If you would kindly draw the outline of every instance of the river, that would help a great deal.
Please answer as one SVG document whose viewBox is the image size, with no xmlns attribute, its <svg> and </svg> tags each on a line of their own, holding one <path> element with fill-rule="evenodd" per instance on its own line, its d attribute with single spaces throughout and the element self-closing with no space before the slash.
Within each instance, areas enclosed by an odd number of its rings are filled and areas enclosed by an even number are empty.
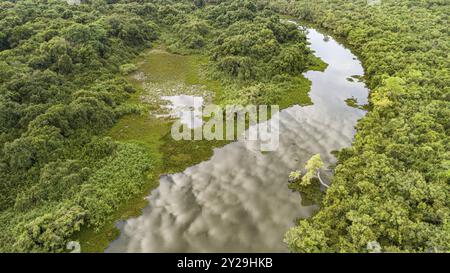
<svg viewBox="0 0 450 273">
<path fill-rule="evenodd" d="M 122 235 L 108 246 L 107 252 L 287 252 L 283 237 L 298 217 L 309 217 L 318 208 L 314 206 L 302 206 L 300 194 L 288 190 L 288 176 L 291 171 L 301 168 L 312 155 L 319 153 L 326 164 L 333 164 L 336 160 L 330 152 L 350 145 L 355 132 L 354 128 L 358 120 L 366 113 L 362 110 L 348 106 L 345 99 L 356 98 L 359 104 L 367 103 L 368 90 L 362 82 L 348 80 L 352 76 L 357 75 L 361 76 L 364 72 L 360 61 L 344 46 L 331 38 L 325 40 L 325 36 L 314 29 L 308 29 L 307 35 L 311 48 L 328 66 L 324 72 L 310 71 L 304 74 L 312 83 L 310 94 L 313 104 L 309 106 L 295 106 L 282 110 L 279 115 L 281 132 L 279 148 L 275 151 L 264 154 L 245 141 L 237 141 L 215 150 L 211 158 L 180 173 L 160 177 L 160 186 L 151 192 L 148 198 L 149 204 L 143 211 L 141 216 L 117 223 Z"/>
</svg>

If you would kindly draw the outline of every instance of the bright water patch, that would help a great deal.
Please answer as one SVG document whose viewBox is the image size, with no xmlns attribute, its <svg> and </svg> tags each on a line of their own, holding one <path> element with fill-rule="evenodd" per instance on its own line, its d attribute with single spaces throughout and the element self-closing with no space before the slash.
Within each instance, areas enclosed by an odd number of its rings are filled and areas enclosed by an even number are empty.
<svg viewBox="0 0 450 273">
<path fill-rule="evenodd" d="M 169 102 L 168 105 L 161 106 L 169 110 L 169 115 L 156 115 L 159 117 L 169 117 L 179 119 L 181 123 L 185 125 L 190 129 L 201 127 L 203 125 L 202 114 L 202 109 L 204 98 L 196 96 L 180 95 L 174 96 L 162 96 L 161 99 Z"/>
</svg>

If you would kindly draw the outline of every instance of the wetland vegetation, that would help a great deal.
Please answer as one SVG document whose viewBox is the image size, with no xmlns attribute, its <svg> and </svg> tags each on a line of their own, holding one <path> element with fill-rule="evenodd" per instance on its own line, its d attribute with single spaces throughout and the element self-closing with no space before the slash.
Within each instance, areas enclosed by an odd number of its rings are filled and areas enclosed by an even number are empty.
<svg viewBox="0 0 450 273">
<path fill-rule="evenodd" d="M 162 88 L 169 82 L 190 86 L 200 86 L 212 94 L 211 98 L 218 104 L 239 103 L 273 103 L 280 101 L 284 106 L 308 103 L 309 82 L 300 74 L 311 66 L 321 64 L 307 48 L 305 36 L 290 24 L 281 22 L 279 16 L 266 6 L 255 1 L 233 1 L 200 8 L 191 1 L 173 1 L 140 3 L 136 1 L 87 1 L 77 5 L 68 5 L 62 1 L 7 1 L 1 3 L 2 20 L 1 45 L 1 161 L 1 225 L 4 231 L 1 236 L 1 250 L 6 251 L 64 251 L 68 240 L 80 240 L 84 251 L 101 251 L 117 234 L 114 225 L 116 220 L 133 215 L 145 204 L 144 197 L 157 183 L 158 175 L 176 172 L 211 157 L 212 148 L 226 144 L 219 141 L 174 142 L 170 136 L 170 120 L 160 119 L 148 113 L 161 107 L 155 101 L 142 99 L 153 87 Z"/>
<path fill-rule="evenodd" d="M 331 185 L 324 194 L 312 193 L 320 209 L 311 219 L 302 219 L 284 237 L 291 252 L 367 252 L 367 243 L 378 242 L 384 251 L 403 252 L 450 251 L 449 190 L 449 65 L 448 0 L 383 0 L 380 4 L 369 6 L 366 1 L 322 0 L 309 1 L 207 0 L 86 0 L 72 6 L 61 0 L 17 0 L 0 2 L 0 228 L 0 252 L 64 252 L 68 241 L 79 241 L 85 252 L 102 252 L 119 234 L 115 225 L 118 220 L 138 216 L 147 204 L 146 196 L 157 186 L 161 175 L 177 173 L 210 158 L 214 149 L 227 145 L 227 141 L 174 141 L 169 133 L 173 119 L 157 117 L 164 113 L 162 96 L 198 95 L 215 104 L 278 104 L 282 110 L 297 105 L 311 105 L 312 101 L 308 94 L 312 82 L 303 74 L 311 70 L 324 71 L 328 66 L 309 49 L 305 30 L 285 20 L 286 16 L 306 22 L 344 40 L 363 62 L 366 75 L 349 76 L 347 81 L 357 83 L 362 79 L 371 90 L 368 113 L 358 124 L 352 146 L 338 152 Z M 360 109 L 359 101 L 349 96 L 347 104 Z M 294 182 L 290 188 L 301 190 Z"/>
</svg>

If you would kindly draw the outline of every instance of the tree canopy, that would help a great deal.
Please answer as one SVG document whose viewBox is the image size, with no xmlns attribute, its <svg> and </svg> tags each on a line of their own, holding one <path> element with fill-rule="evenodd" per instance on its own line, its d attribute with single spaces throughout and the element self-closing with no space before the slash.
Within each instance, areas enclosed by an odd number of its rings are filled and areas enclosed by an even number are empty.
<svg viewBox="0 0 450 273">
<path fill-rule="evenodd" d="M 256 0 L 86 0 L 74 6 L 60 0 L 13 0 L 0 2 L 0 228 L 0 252 L 63 252 L 67 242 L 86 226 L 99 230 L 122 205 L 142 191 L 155 160 L 140 142 L 122 143 L 107 137 L 107 132 L 125 113 L 140 112 L 127 103 L 135 89 L 123 76 L 137 70 L 132 58 L 157 43 L 165 45 L 168 51 L 183 54 L 199 54 L 209 59 L 204 75 L 218 81 L 224 86 L 220 101 L 226 104 L 280 104 L 283 108 L 300 102 L 294 91 L 309 89 L 309 82 L 302 76 L 303 72 L 325 66 L 308 48 L 305 33 L 283 19 L 282 15 L 289 15 L 326 29 L 337 37 L 343 38 L 364 63 L 367 86 L 371 89 L 369 113 L 357 124 L 357 132 L 352 146 L 339 152 L 331 186 L 324 194 L 312 196 L 322 209 L 310 219 L 301 220 L 286 234 L 285 241 L 293 252 L 369 252 L 375 241 L 383 251 L 450 251 L 449 190 L 450 167 L 449 138 L 450 120 L 448 12 L 450 3 L 444 0 L 384 0 L 378 5 L 367 5 L 367 1 L 325 0 L 270 1 Z M 292 178 L 316 188 L 321 186 L 316 177 L 322 165 L 319 157 L 313 157 L 303 172 L 294 173 Z M 291 188 L 302 191 L 301 185 L 292 182 Z"/>
<path fill-rule="evenodd" d="M 312 219 L 302 220 L 286 234 L 285 240 L 291 250 L 298 252 L 366 252 L 370 242 L 378 242 L 382 252 L 435 252 L 450 251 L 449 214 L 450 210 L 449 173 L 449 119 L 450 115 L 449 90 L 449 70 L 448 1 L 424 0 L 419 1 L 407 0 L 396 1 L 384 0 L 375 5 L 368 5 L 366 1 L 324 0 L 310 1 L 273 1 L 273 9 L 295 16 L 330 31 L 337 37 L 342 37 L 360 57 L 365 67 L 366 81 L 371 90 L 370 99 L 370 110 L 357 126 L 357 132 L 352 147 L 343 150 L 338 153 L 338 162 L 331 185 L 321 203 L 321 210 Z"/>
</svg>

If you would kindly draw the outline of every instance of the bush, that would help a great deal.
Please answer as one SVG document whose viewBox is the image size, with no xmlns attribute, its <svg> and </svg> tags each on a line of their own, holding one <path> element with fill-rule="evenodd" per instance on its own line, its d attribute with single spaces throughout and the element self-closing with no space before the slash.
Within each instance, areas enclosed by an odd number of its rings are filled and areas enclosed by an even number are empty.
<svg viewBox="0 0 450 273">
<path fill-rule="evenodd" d="M 122 75 L 128 75 L 136 71 L 137 69 L 137 67 L 133 64 L 125 64 L 120 66 L 120 71 Z"/>
</svg>

